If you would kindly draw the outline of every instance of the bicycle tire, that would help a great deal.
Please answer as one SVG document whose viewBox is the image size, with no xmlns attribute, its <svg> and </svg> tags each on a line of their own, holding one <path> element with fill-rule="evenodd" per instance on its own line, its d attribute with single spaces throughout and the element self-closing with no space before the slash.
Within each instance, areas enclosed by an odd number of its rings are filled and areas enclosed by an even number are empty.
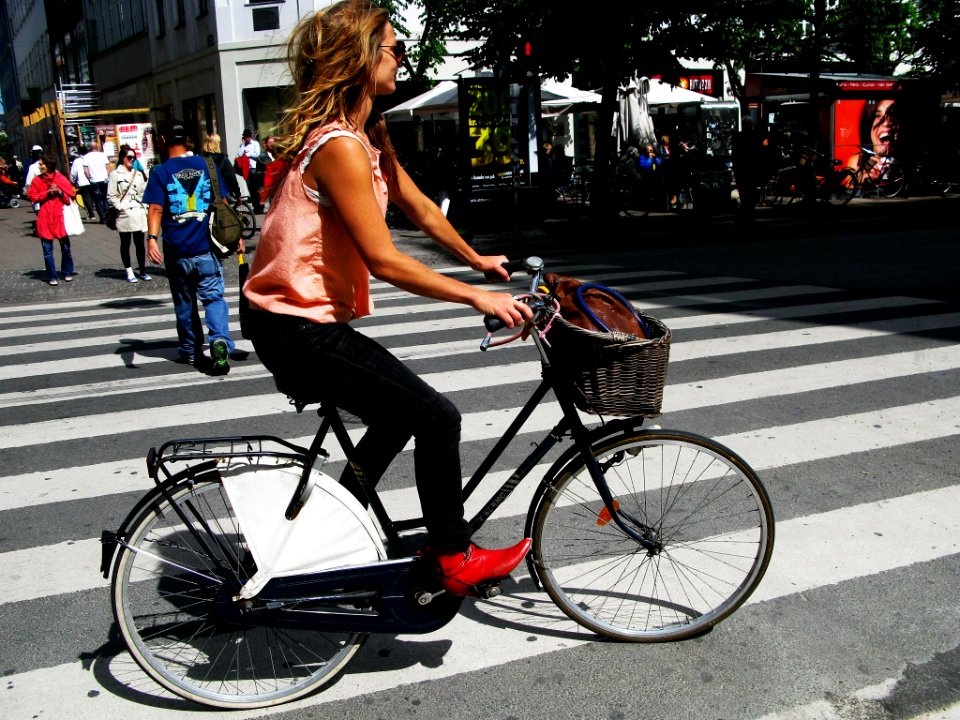
<svg viewBox="0 0 960 720">
<path fill-rule="evenodd" d="M 231 709 L 267 707 L 284 703 L 311 693 L 337 675 L 364 642 L 366 635 L 247 625 L 236 614 L 229 583 L 212 582 L 214 561 L 187 529 L 170 502 L 156 489 L 129 527 L 127 546 L 120 546 L 114 567 L 111 591 L 115 618 L 133 658 L 147 674 L 174 694 L 202 704 Z M 255 571 L 245 540 L 220 481 L 215 478 L 199 478 L 192 482 L 182 482 L 169 490 L 172 500 L 194 523 L 240 584 Z"/>
<path fill-rule="evenodd" d="M 759 585 L 770 559 L 774 540 L 774 518 L 767 491 L 752 469 L 735 453 L 708 438 L 680 431 L 633 429 L 593 441 L 592 453 L 600 464 L 616 502 L 648 527 L 644 534 L 657 537 L 663 546 L 658 554 L 649 553 L 612 521 L 579 454 L 546 481 L 533 519 L 533 565 L 547 593 L 569 618 L 599 635 L 622 641 L 655 642 L 678 640 L 703 633 L 735 611 Z"/>
<path fill-rule="evenodd" d="M 255 214 L 252 207 L 247 202 L 242 202 L 237 204 L 235 208 L 239 215 L 243 224 L 242 237 L 245 241 L 251 239 L 254 235 L 257 229 Z"/>
<path fill-rule="evenodd" d="M 895 162 L 890 165 L 883 178 L 877 182 L 877 189 L 880 196 L 886 198 L 892 198 L 897 196 L 903 191 L 905 184 L 905 177 L 903 169 L 900 163 Z"/>
<path fill-rule="evenodd" d="M 845 168 L 836 172 L 836 175 L 830 179 L 831 187 L 829 192 L 825 197 L 826 202 L 830 204 L 847 205 L 857 192 L 858 186 L 856 173 L 851 168 Z"/>
</svg>

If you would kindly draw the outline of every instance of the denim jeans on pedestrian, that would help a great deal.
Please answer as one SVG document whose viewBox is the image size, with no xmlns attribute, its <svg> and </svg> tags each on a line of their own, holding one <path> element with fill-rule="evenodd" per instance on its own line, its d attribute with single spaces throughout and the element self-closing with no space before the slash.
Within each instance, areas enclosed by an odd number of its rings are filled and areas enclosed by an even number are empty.
<svg viewBox="0 0 960 720">
<path fill-rule="evenodd" d="M 341 482 L 363 501 L 356 477 L 357 470 L 374 485 L 412 436 L 415 440 L 414 460 L 417 488 L 432 549 L 458 551 L 467 548 L 471 531 L 464 517 L 459 449 L 461 417 L 456 407 L 383 347 L 345 323 L 316 323 L 288 315 L 253 313 L 253 342 L 260 360 L 273 374 L 279 391 L 295 397 L 328 403 L 360 418 L 369 428 L 357 445 L 354 463 L 344 470 Z"/>
<path fill-rule="evenodd" d="M 108 182 L 90 182 L 90 187 L 94 198 L 96 211 L 100 221 L 103 222 L 107 211 L 107 201 L 106 199 L 108 186 Z"/>
<path fill-rule="evenodd" d="M 52 281 L 57 279 L 57 272 L 55 263 L 53 245 L 54 241 L 41 239 L 43 254 L 48 280 Z M 72 276 L 74 273 L 74 264 L 72 256 L 69 238 L 64 238 L 59 240 L 61 251 L 61 270 L 64 276 Z"/>
<path fill-rule="evenodd" d="M 210 344 L 219 339 L 225 340 L 231 353 L 235 345 L 229 334 L 229 308 L 224 296 L 224 284 L 221 263 L 212 253 L 185 258 L 171 259 L 168 252 L 165 263 L 176 315 L 179 342 L 178 351 L 182 358 L 195 360 L 203 343 L 203 337 L 197 309 L 197 301 L 203 303 Z"/>
</svg>

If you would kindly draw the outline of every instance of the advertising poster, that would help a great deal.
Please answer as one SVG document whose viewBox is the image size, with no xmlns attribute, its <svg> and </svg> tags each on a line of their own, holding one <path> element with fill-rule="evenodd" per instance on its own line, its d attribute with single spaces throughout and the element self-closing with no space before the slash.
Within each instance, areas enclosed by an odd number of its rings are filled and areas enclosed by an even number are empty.
<svg viewBox="0 0 960 720">
<path fill-rule="evenodd" d="M 900 97 L 892 96 L 872 99 L 842 98 L 837 100 L 835 107 L 834 128 L 834 155 L 846 166 L 856 170 L 862 166 L 879 176 L 882 166 L 893 164 L 904 141 L 901 124 L 903 116 Z"/>
<path fill-rule="evenodd" d="M 143 166 L 148 168 L 154 156 L 151 131 L 151 124 L 137 123 L 117 125 L 117 137 L 120 145 L 126 144 L 134 149 Z"/>
<path fill-rule="evenodd" d="M 95 127 L 99 148 L 109 157 L 116 157 L 119 146 L 117 140 L 116 125 L 99 125 Z"/>
<path fill-rule="evenodd" d="M 518 98 L 510 96 L 508 83 L 491 78 L 461 79 L 459 95 L 461 126 L 464 134 L 464 146 L 469 167 L 470 183 L 473 190 L 511 186 L 513 181 L 513 155 L 512 144 L 517 126 Z"/>
</svg>

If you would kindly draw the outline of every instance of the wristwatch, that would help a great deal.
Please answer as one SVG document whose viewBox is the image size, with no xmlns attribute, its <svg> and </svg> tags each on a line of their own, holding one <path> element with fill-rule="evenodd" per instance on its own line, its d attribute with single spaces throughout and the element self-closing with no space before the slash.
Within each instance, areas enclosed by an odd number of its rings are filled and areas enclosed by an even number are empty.
<svg viewBox="0 0 960 720">
<path fill-rule="evenodd" d="M 158 239 L 158 235 L 154 234 L 148 234 L 147 237 L 148 240 L 153 239 L 153 240 L 157 240 Z"/>
</svg>

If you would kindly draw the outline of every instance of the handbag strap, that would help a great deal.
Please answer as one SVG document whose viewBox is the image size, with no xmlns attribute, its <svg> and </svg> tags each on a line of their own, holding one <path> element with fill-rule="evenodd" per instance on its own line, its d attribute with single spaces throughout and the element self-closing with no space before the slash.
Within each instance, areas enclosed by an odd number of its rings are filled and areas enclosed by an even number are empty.
<svg viewBox="0 0 960 720">
<path fill-rule="evenodd" d="M 131 175 L 131 179 L 128 184 L 127 188 L 122 195 L 118 205 L 122 205 L 123 202 L 126 196 L 132 187 L 135 181 L 136 176 L 132 171 Z"/>
<path fill-rule="evenodd" d="M 219 203 L 222 198 L 217 172 L 212 160 L 209 156 L 204 156 L 204 159 L 207 165 L 210 175 L 211 181 L 211 185 L 213 192 L 214 202 Z"/>
<path fill-rule="evenodd" d="M 594 283 L 584 283 L 577 287 L 576 292 L 576 300 L 579 307 L 593 322 L 605 332 L 610 332 L 610 330 L 590 308 L 587 304 L 583 296 L 585 290 L 593 289 L 601 291 L 611 296 L 631 312 L 638 322 L 645 335 L 649 336 L 649 332 L 647 326 L 631 303 L 616 291 L 609 287 Z"/>
</svg>

